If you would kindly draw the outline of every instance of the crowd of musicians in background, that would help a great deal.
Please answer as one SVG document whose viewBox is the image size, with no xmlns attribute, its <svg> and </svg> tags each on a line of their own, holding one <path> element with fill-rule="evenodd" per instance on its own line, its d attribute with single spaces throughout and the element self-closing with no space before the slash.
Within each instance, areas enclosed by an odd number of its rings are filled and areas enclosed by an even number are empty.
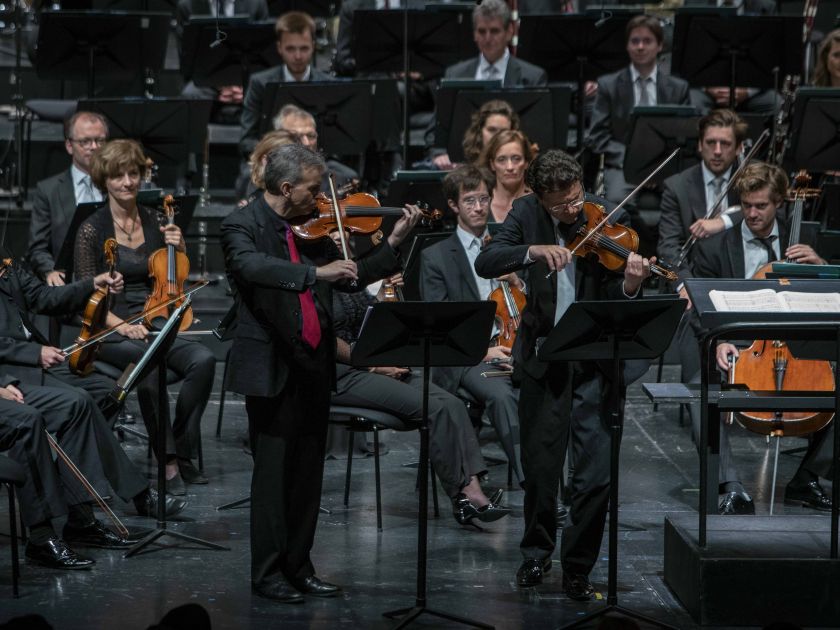
<svg viewBox="0 0 840 630">
<path fill-rule="evenodd" d="M 429 404 L 430 458 L 458 524 L 469 527 L 507 517 L 503 490 L 485 487 L 486 467 L 468 407 L 482 408 L 510 464 L 513 482 L 524 491 L 524 521 L 517 585 L 536 587 L 551 568 L 559 530 L 563 589 L 570 598 L 583 601 L 595 596 L 589 576 L 597 560 L 606 520 L 609 484 L 609 424 L 604 401 L 645 372 L 628 365 L 618 384 L 594 362 L 548 364 L 537 357 L 537 348 L 573 301 L 609 299 L 635 300 L 651 289 L 686 297 L 685 281 L 693 277 L 751 278 L 761 266 L 780 258 L 804 264 L 827 264 L 811 243 L 790 242 L 789 179 L 778 166 L 755 159 L 735 179 L 748 135 L 742 112 L 774 116 L 782 102 L 776 91 L 737 87 L 732 111 L 728 88 L 691 86 L 659 64 L 666 37 L 659 19 L 641 14 L 629 21 L 625 35 L 628 66 L 585 85 L 588 121 L 584 149 L 603 157 L 603 191 L 587 190 L 582 157 L 529 141 L 516 110 L 504 100 L 490 100 L 475 111 L 463 139 L 464 163 L 452 163 L 445 149 L 429 145 L 423 164 L 447 172 L 441 188 L 456 229 L 421 253 L 419 291 L 425 301 L 517 300 L 516 313 L 499 314 L 479 366 L 433 370 Z M 71 167 L 39 183 L 34 193 L 28 253 L 24 260 L 6 260 L 0 273 L 1 362 L 0 449 L 27 469 L 19 503 L 28 532 L 27 559 L 57 569 L 87 569 L 96 563 L 76 547 L 127 548 L 138 541 L 97 521 L 86 492 L 51 456 L 44 429 L 53 434 L 99 493 L 131 501 L 141 516 L 178 513 L 187 507 L 188 485 L 213 483 L 198 466 L 201 419 L 214 385 L 214 353 L 197 341 L 179 337 L 166 356 L 170 383 L 180 383 L 174 411 L 159 406 L 157 374 L 141 380 L 136 392 L 149 437 L 164 427 L 167 494 L 160 497 L 124 453 L 112 431 L 118 410 L 109 394 L 121 372 L 145 353 L 153 326 L 128 318 L 141 311 L 152 289 L 146 261 L 156 249 L 186 249 L 180 228 L 137 200 L 148 166 L 142 145 L 131 139 L 109 140 L 109 122 L 98 113 L 81 111 L 69 117 L 63 130 Z M 424 210 L 409 204 L 388 232 L 356 258 L 350 233 L 306 241 L 294 229 L 312 213 L 318 194 L 329 193 L 330 173 L 338 186 L 365 177 L 321 149 L 315 117 L 291 103 L 274 113 L 274 132 L 258 134 L 267 83 L 334 79 L 314 66 L 316 22 L 305 13 L 290 12 L 277 19 L 276 34 L 282 65 L 254 74 L 246 86 L 185 87 L 184 93 L 215 100 L 216 119 L 240 124 L 242 167 L 236 190 L 241 200 L 222 224 L 222 248 L 235 302 L 227 388 L 245 396 L 253 457 L 251 541 L 253 590 L 258 594 L 287 604 L 336 595 L 342 588 L 319 578 L 310 556 L 315 539 L 331 403 L 380 409 L 408 421 L 421 415 L 422 372 L 412 365 L 357 369 L 349 358 L 367 309 L 404 283 L 401 247 L 417 229 Z M 696 164 L 667 179 L 661 189 L 656 251 L 629 253 L 619 273 L 569 251 L 592 205 L 611 210 L 633 189 L 623 172 L 628 121 L 635 106 L 693 104 L 700 113 Z M 547 85 L 546 71 L 512 56 L 513 18 L 505 0 L 485 0 L 473 10 L 474 39 L 480 54 L 447 68 L 445 78 L 498 80 L 507 88 Z M 73 373 L 58 337 L 46 336 L 32 321 L 43 313 L 74 327 L 93 290 L 106 287 L 113 293 L 104 324 L 117 332 L 102 343 L 93 372 Z M 832 422 L 814 433 L 801 465 L 786 487 L 785 500 L 824 512 L 832 506 L 819 481 L 830 476 Z M 755 513 L 753 499 L 741 480 L 729 443 L 730 425 L 721 422 L 720 514 Z M 354 10 L 399 8 L 399 0 L 346 0 L 342 6 L 334 68 L 339 77 L 356 73 L 348 42 Z M 180 1 L 179 25 L 200 14 L 269 16 L 264 0 Z M 833 30 L 818 48 L 811 76 L 815 86 L 840 87 L 840 30 Z M 684 382 L 699 381 L 698 319 L 688 310 L 677 334 Z M 72 235 L 68 233 L 78 204 L 102 204 Z M 57 268 L 58 253 L 67 239 L 74 239 L 73 273 Z M 652 264 L 673 263 L 676 282 L 651 282 Z M 719 367 L 727 372 L 740 349 L 723 343 L 718 351 Z M 534 12 L 572 12 L 575 2 L 534 3 Z M 630 225 L 634 206 L 632 198 L 609 222 Z M 418 76 L 410 98 L 422 103 L 431 83 Z M 742 2 L 738 11 L 768 13 L 772 2 Z M 116 240 L 116 263 L 103 253 L 109 239 Z M 699 441 L 699 410 L 691 408 L 694 438 Z M 67 516 L 61 536 L 51 521 Z M 687 240 L 699 242 L 683 256 Z M 372 191 L 383 182 L 366 180 Z"/>
</svg>

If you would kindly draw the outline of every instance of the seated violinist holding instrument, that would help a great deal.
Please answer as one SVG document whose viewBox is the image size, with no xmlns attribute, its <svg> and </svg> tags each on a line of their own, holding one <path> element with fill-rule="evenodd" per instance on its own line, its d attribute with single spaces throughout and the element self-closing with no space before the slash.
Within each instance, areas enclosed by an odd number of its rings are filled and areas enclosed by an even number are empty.
<svg viewBox="0 0 840 630">
<path fill-rule="evenodd" d="M 792 212 L 790 225 L 776 219 L 788 193 L 788 180 L 781 168 L 761 162 L 753 162 L 745 168 L 736 185 L 741 201 L 743 219 L 730 229 L 698 243 L 694 255 L 694 276 L 706 278 L 752 278 L 769 263 L 783 259 L 793 263 L 818 265 L 827 264 L 809 245 L 795 241 L 801 217 L 801 204 L 798 213 L 796 203 Z M 785 490 L 785 502 L 822 510 L 831 510 L 831 500 L 819 484 L 819 477 L 828 477 L 831 469 L 833 423 L 815 432 L 802 462 Z M 745 490 L 733 463 L 730 443 L 729 426 L 722 417 L 720 434 L 719 509 L 720 514 L 752 514 L 755 510 L 753 500 Z M 741 355 L 748 361 L 752 353 L 740 352 L 732 343 L 720 343 L 717 349 L 717 365 L 724 373 L 731 369 L 730 359 L 735 360 L 735 382 L 740 382 L 738 360 Z M 699 443 L 699 409 L 690 408 L 696 443 Z M 764 353 L 769 359 L 773 353 L 771 347 L 772 341 L 767 341 Z M 695 317 L 693 324 L 699 335 L 699 323 Z M 816 378 L 815 368 L 801 368 L 810 372 Z M 788 367 L 792 375 L 795 366 L 790 360 Z M 773 371 L 774 365 L 769 360 L 767 370 Z M 826 362 L 808 362 L 812 365 Z"/>
<path fill-rule="evenodd" d="M 125 279 L 125 291 L 112 299 L 106 323 L 107 327 L 118 326 L 117 332 L 101 344 L 99 359 L 122 369 L 139 360 L 147 348 L 148 327 L 142 323 L 129 324 L 124 322 L 129 316 L 142 312 L 153 289 L 148 260 L 155 251 L 171 246 L 180 253 L 186 249 L 179 226 L 173 223 L 163 226 L 159 215 L 154 209 L 137 205 L 137 195 L 146 167 L 146 160 L 140 145 L 132 140 L 114 140 L 103 146 L 93 158 L 91 173 L 94 184 L 107 195 L 107 204 L 92 215 L 80 227 L 75 243 L 74 265 L 76 278 L 88 278 L 104 271 L 106 264 L 103 254 L 103 242 L 115 238 L 117 242 L 116 268 Z M 167 453 L 157 453 L 157 457 L 165 457 L 168 492 L 183 495 L 186 491 L 183 483 L 208 483 L 206 479 L 191 461 L 197 454 L 201 418 L 213 386 L 215 367 L 215 357 L 207 347 L 197 342 L 178 338 L 166 356 L 167 368 L 183 380 L 177 400 L 174 421 L 169 425 L 169 408 L 158 410 L 157 373 L 150 374 L 138 386 L 138 400 L 152 444 L 156 444 L 157 414 L 165 414 Z M 166 309 L 161 309 L 158 316 L 166 317 Z"/>
<path fill-rule="evenodd" d="M 518 483 L 523 481 L 520 453 L 518 406 L 518 390 L 512 383 L 511 349 L 520 318 L 519 308 L 524 306 L 523 283 L 515 272 L 489 281 L 477 275 L 474 269 L 474 262 L 489 235 L 487 228 L 494 178 L 489 171 L 473 166 L 461 166 L 450 172 L 443 180 L 443 190 L 449 206 L 457 216 L 458 225 L 452 236 L 423 250 L 421 257 L 420 288 L 423 301 L 477 301 L 491 299 L 491 294 L 498 295 L 502 316 L 494 327 L 493 336 L 483 362 L 471 368 L 435 368 L 432 375 L 433 382 L 447 392 L 456 392 L 460 386 L 483 407 L 498 436 Z"/>
<path fill-rule="evenodd" d="M 537 586 L 551 567 L 551 557 L 556 545 L 557 496 L 567 445 L 570 438 L 575 467 L 569 487 L 570 512 L 562 536 L 561 558 L 564 591 L 572 599 L 589 600 L 595 593 L 588 576 L 597 561 L 606 519 L 609 492 L 610 430 L 608 402 L 611 387 L 625 388 L 623 383 L 614 383 L 596 362 L 546 363 L 537 358 L 537 349 L 569 306 L 576 300 L 631 299 L 640 297 L 643 280 L 650 276 L 654 263 L 627 249 L 622 270 L 612 271 L 590 258 L 585 247 L 576 250 L 577 258 L 571 252 L 597 224 L 604 214 L 596 199 L 584 192 L 581 166 L 568 154 L 557 149 L 542 153 L 529 165 L 525 181 L 533 193 L 516 200 L 501 229 L 476 258 L 475 269 L 482 278 L 492 279 L 527 268 L 528 276 L 527 300 L 513 350 L 514 377 L 520 380 L 519 415 L 522 445 L 525 530 L 519 547 L 524 559 L 516 575 L 519 587 Z M 628 218 L 622 209 L 609 219 L 619 224 Z M 612 230 L 600 230 L 593 246 Z"/>
<path fill-rule="evenodd" d="M 451 393 L 454 389 L 431 383 L 429 393 L 429 421 L 430 461 L 445 491 L 452 501 L 454 518 L 462 525 L 470 525 L 473 521 L 492 522 L 509 514 L 510 510 L 499 505 L 503 493 L 499 490 L 489 499 L 484 493 L 478 478 L 487 471 L 477 438 L 464 403 Z M 337 337 L 337 381 L 332 403 L 380 410 L 394 415 L 403 420 L 416 420 L 422 416 L 422 369 L 403 366 L 394 366 L 360 369 L 351 366 L 350 357 L 352 346 L 358 337 L 367 307 L 379 301 L 386 301 L 387 285 L 383 285 L 376 297 L 365 291 L 354 293 L 333 293 L 334 326 Z M 403 279 L 399 276 L 388 279 L 399 286 Z"/>
</svg>

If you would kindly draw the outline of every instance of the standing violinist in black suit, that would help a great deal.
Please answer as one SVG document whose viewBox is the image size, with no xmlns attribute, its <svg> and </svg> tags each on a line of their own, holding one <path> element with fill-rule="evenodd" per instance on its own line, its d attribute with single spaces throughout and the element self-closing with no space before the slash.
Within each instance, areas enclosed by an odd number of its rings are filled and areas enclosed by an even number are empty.
<svg viewBox="0 0 840 630">
<path fill-rule="evenodd" d="M 621 387 L 623 400 L 623 383 L 611 383 L 609 370 L 594 362 L 545 363 L 537 357 L 538 348 L 572 302 L 581 300 L 638 298 L 643 280 L 650 275 L 650 262 L 631 252 L 623 274 L 614 273 L 587 258 L 573 257 L 567 245 L 586 221 L 581 166 L 569 155 L 556 149 L 541 154 L 528 168 L 526 181 L 533 193 L 516 200 L 501 229 L 474 262 L 477 273 L 484 278 L 493 278 L 522 269 L 528 269 L 527 302 L 512 353 L 517 377 L 521 380 L 519 405 L 525 497 L 525 530 L 520 546 L 524 560 L 517 573 L 517 585 L 524 587 L 539 585 L 550 566 L 556 542 L 557 492 L 567 445 L 570 437 L 575 470 L 570 483 L 570 514 L 562 535 L 561 558 L 564 590 L 571 599 L 588 600 L 595 594 L 588 576 L 598 557 L 606 518 L 609 492 L 610 427 L 609 410 L 601 404 L 610 399 L 610 387 Z"/>
<path fill-rule="evenodd" d="M 386 240 L 359 261 L 343 260 L 331 239 L 306 241 L 295 238 L 291 223 L 312 211 L 326 165 L 321 157 L 302 146 L 294 144 L 274 148 L 267 156 L 264 173 L 265 192 L 257 194 L 251 202 L 229 215 L 222 224 L 222 242 L 227 268 L 235 283 L 238 295 L 238 322 L 230 356 L 229 389 L 245 395 L 251 443 L 255 461 L 252 483 L 251 549 L 252 553 L 252 587 L 258 595 L 288 603 L 302 602 L 302 594 L 324 597 L 335 596 L 341 589 L 318 578 L 310 558 L 318 516 L 330 397 L 335 384 L 336 343 L 332 322 L 332 288 L 348 291 L 362 290 L 368 282 L 392 274 L 400 268 L 396 248 L 420 217 L 419 209 L 407 209 Z"/>
</svg>

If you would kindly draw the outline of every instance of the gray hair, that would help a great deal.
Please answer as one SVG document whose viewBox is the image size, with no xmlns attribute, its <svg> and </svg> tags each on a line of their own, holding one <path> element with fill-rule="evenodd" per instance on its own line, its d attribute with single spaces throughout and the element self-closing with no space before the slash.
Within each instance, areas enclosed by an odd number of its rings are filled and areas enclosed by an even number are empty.
<svg viewBox="0 0 840 630">
<path fill-rule="evenodd" d="M 512 16 L 510 8 L 505 0 L 484 0 L 474 8 L 472 15 L 474 29 L 478 19 L 492 20 L 497 18 L 501 20 L 505 29 L 512 23 Z"/>
<path fill-rule="evenodd" d="M 263 177 L 264 179 L 265 190 L 274 195 L 280 195 L 280 187 L 284 181 L 294 185 L 301 183 L 306 169 L 317 169 L 323 173 L 328 169 L 323 158 L 309 149 L 297 144 L 289 144 L 274 148 L 266 155 L 266 163 Z"/>
<path fill-rule="evenodd" d="M 273 120 L 273 129 L 278 130 L 283 129 L 283 120 L 288 117 L 301 118 L 309 119 L 314 125 L 315 119 L 313 115 L 305 110 L 293 104 L 285 104 L 279 111 Z"/>
</svg>

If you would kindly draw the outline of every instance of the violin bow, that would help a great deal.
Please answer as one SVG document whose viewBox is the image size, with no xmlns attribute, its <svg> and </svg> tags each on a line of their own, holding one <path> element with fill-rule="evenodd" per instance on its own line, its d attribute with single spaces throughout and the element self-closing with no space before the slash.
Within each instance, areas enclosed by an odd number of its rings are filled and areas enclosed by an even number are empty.
<svg viewBox="0 0 840 630">
<path fill-rule="evenodd" d="M 82 344 L 75 343 L 62 349 L 62 352 L 66 355 L 72 354 L 81 350 L 95 343 L 100 342 L 116 332 L 117 328 L 124 324 L 133 324 L 143 319 L 149 314 L 160 310 L 188 296 L 207 285 L 209 281 L 203 280 L 197 282 L 184 292 L 152 308 L 129 317 L 122 322 L 93 336 Z"/>
<path fill-rule="evenodd" d="M 714 217 L 721 212 L 721 204 L 728 194 L 734 184 L 743 171 L 770 135 L 770 131 L 766 128 L 759 137 L 749 152 L 729 179 L 712 206 L 705 214 L 704 219 L 709 219 Z M 684 242 L 679 255 L 674 265 L 678 268 L 683 263 L 689 251 L 693 245 L 698 239 L 693 235 Z"/>
<path fill-rule="evenodd" d="M 100 507 L 108 516 L 114 524 L 120 534 L 124 537 L 129 536 L 129 531 L 107 504 L 79 469 L 49 432 L 44 429 L 49 444 L 56 454 L 63 462 L 84 487 Z"/>
<path fill-rule="evenodd" d="M 577 251 L 591 236 L 599 231 L 608 220 L 618 212 L 631 199 L 661 170 L 681 151 L 681 148 L 677 148 L 668 156 L 631 192 L 609 213 L 591 230 L 586 234 L 570 253 L 574 255 Z M 554 273 L 554 269 L 545 276 L 548 278 Z"/>
<path fill-rule="evenodd" d="M 344 230 L 343 222 L 336 192 L 334 176 L 331 171 L 328 178 L 330 187 L 332 203 L 339 235 L 339 239 L 341 246 L 343 255 L 345 260 L 351 260 Z M 357 280 L 350 280 L 350 286 L 357 287 Z"/>
</svg>

